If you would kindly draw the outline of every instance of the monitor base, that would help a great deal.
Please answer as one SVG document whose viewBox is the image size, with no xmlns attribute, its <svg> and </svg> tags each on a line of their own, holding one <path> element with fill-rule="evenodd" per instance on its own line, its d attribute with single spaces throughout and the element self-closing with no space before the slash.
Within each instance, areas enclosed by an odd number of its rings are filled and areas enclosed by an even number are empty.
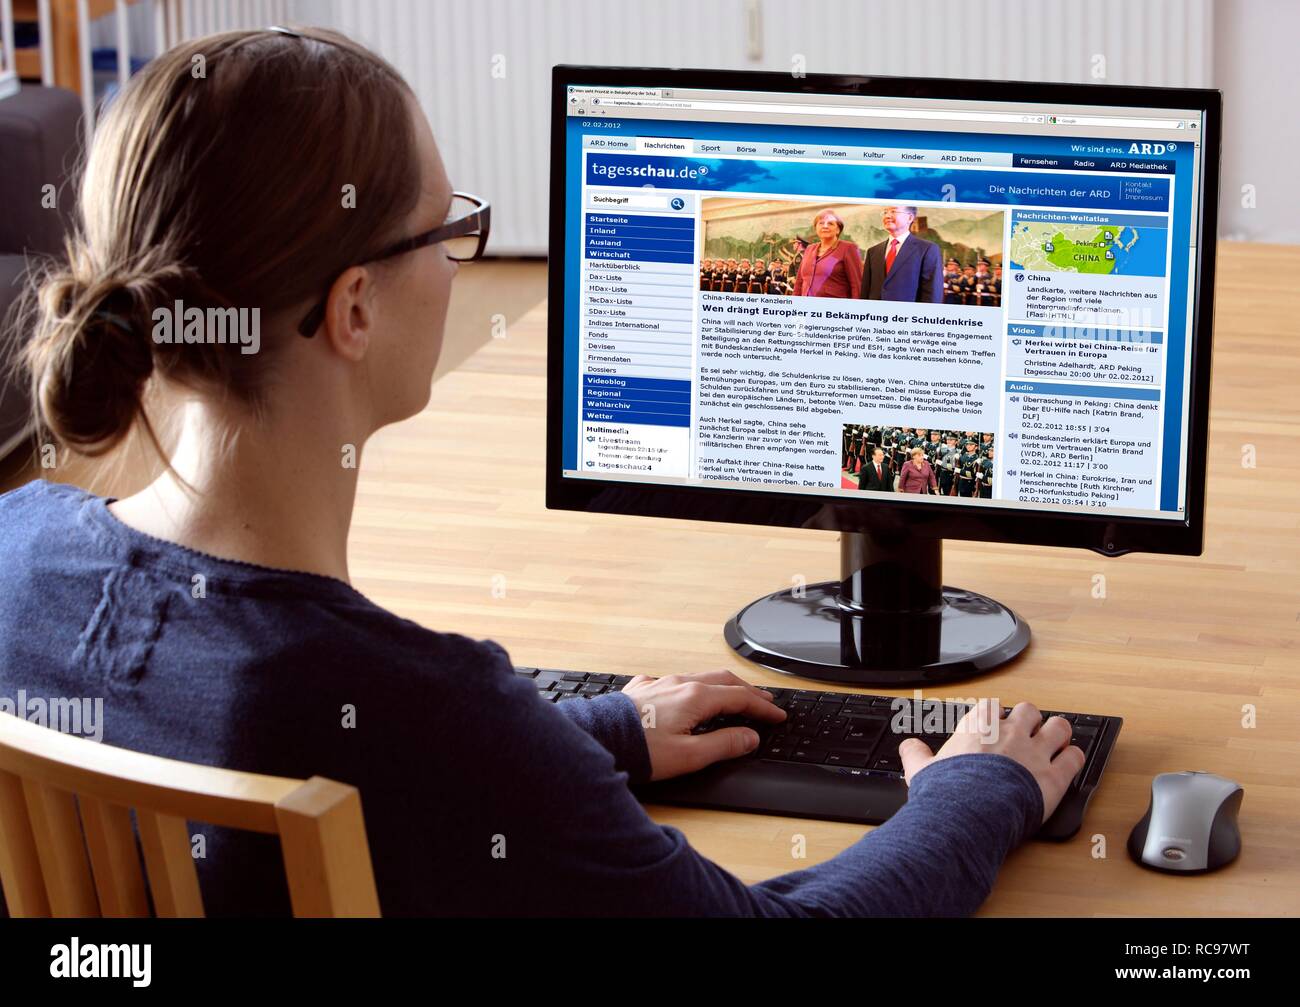
<svg viewBox="0 0 1300 1007">
<path fill-rule="evenodd" d="M 941 585 L 941 541 L 893 535 L 887 545 L 864 533 L 845 533 L 841 540 L 843 579 L 780 591 L 752 602 L 730 619 L 724 629 L 726 642 L 743 657 L 771 670 L 824 682 L 893 688 L 932 685 L 975 677 L 1015 658 L 1028 646 L 1030 626 L 1011 609 L 985 596 Z"/>
</svg>

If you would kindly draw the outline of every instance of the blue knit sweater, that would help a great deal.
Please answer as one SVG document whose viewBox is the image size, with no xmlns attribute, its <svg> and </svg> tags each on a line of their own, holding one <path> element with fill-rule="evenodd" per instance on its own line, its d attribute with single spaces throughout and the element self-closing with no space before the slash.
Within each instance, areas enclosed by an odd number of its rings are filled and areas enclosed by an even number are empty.
<svg viewBox="0 0 1300 1007">
<path fill-rule="evenodd" d="M 381 609 L 342 581 L 218 559 L 138 533 L 115 519 L 104 500 L 70 487 L 38 481 L 0 497 L 0 709 L 38 710 L 37 700 L 86 699 L 83 733 L 101 734 L 104 743 L 203 764 L 289 777 L 326 776 L 360 789 L 382 910 L 385 915 L 959 915 L 972 913 L 985 898 L 1007 853 L 1036 830 L 1043 814 L 1042 795 L 1028 770 L 998 754 L 965 755 L 936 762 L 916 775 L 904 809 L 827 862 L 749 886 L 691 848 L 681 831 L 652 822 L 627 787 L 649 777 L 649 756 L 636 708 L 624 694 L 556 705 L 541 702 L 499 645 L 422 627 Z M 190 823 L 197 841 L 199 877 L 209 916 L 287 914 L 287 893 L 276 839 Z M 102 723 L 92 724 L 96 700 L 102 700 Z"/>
</svg>

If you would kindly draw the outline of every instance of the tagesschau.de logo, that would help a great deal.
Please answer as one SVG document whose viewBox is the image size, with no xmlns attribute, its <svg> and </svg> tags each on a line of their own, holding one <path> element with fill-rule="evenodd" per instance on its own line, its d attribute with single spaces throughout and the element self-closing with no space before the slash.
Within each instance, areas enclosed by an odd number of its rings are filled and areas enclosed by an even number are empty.
<svg viewBox="0 0 1300 1007">
<path fill-rule="evenodd" d="M 670 166 L 643 164 L 613 164 L 596 162 L 590 165 L 591 175 L 611 179 L 624 178 L 693 179 L 701 178 L 709 173 L 709 165 L 690 165 Z"/>
</svg>

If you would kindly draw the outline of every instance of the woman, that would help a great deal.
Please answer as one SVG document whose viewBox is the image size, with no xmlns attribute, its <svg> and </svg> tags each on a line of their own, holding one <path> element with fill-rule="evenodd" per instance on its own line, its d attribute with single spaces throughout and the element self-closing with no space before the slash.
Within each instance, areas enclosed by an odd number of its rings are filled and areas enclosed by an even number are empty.
<svg viewBox="0 0 1300 1007">
<path fill-rule="evenodd" d="M 387 915 L 968 913 L 982 901 L 1005 854 L 1050 815 L 1083 759 L 1026 704 L 1002 724 L 994 744 L 961 732 L 936 756 L 914 739 L 901 749 L 913 798 L 893 820 L 828 862 L 750 887 L 694 851 L 680 832 L 653 824 L 627 784 L 676 775 L 752 751 L 758 736 L 744 725 L 693 735 L 692 728 L 722 712 L 775 723 L 786 718 L 766 693 L 725 672 L 633 680 L 621 694 L 553 706 L 540 700 L 497 644 L 425 628 L 377 607 L 348 584 L 347 541 L 358 468 L 339 462 L 378 429 L 426 407 L 456 262 L 480 253 L 488 220 L 479 200 L 454 196 L 433 137 L 408 88 L 388 64 L 335 32 L 234 31 L 183 43 L 150 63 L 118 94 L 97 132 L 81 188 L 81 221 L 68 262 L 41 277 L 25 361 L 48 434 L 88 455 L 107 452 L 138 424 L 179 423 L 179 444 L 154 484 L 120 501 L 39 480 L 0 498 L 0 695 L 104 697 L 104 742 L 194 762 L 298 778 L 321 774 L 359 787 L 382 910 Z M 209 914 L 282 914 L 289 907 L 277 843 L 268 837 L 197 826 L 208 838 L 198 869 Z M 176 302 L 260 309 L 260 352 L 220 343 L 164 344 L 152 338 L 156 315 Z M 206 79 L 189 73 L 196 55 L 206 57 Z"/>
<path fill-rule="evenodd" d="M 801 296 L 858 298 L 863 272 L 863 265 L 858 245 L 840 239 L 845 224 L 834 211 L 827 209 L 818 214 L 812 223 L 820 242 L 805 251 L 794 283 L 794 295 Z"/>
<path fill-rule="evenodd" d="M 937 493 L 937 479 L 932 467 L 926 459 L 924 448 L 914 447 L 911 451 L 911 457 L 901 468 L 897 492 L 925 494 Z"/>
</svg>

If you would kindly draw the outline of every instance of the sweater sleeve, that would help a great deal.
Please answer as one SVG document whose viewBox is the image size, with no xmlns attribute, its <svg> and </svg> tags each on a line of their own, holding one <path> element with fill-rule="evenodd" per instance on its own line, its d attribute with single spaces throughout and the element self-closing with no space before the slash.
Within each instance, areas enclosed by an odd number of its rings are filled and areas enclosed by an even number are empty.
<svg viewBox="0 0 1300 1007">
<path fill-rule="evenodd" d="M 655 824 L 628 789 L 628 773 L 618 770 L 614 755 L 563 712 L 538 698 L 531 682 L 518 678 L 503 659 L 494 673 L 474 678 L 493 693 L 465 699 L 491 709 L 492 743 L 475 744 L 474 811 L 483 824 L 476 828 L 509 838 L 509 854 L 485 866 L 473 884 L 484 899 L 499 899 L 512 913 L 641 916 L 964 915 L 974 911 L 985 898 L 1006 855 L 1042 822 L 1041 792 L 1029 771 L 1001 755 L 971 754 L 936 761 L 914 777 L 909 801 L 894 817 L 827 862 L 750 886 L 694 850 L 679 830 Z"/>
<path fill-rule="evenodd" d="M 973 913 L 984 902 L 1008 853 L 1038 830 L 1043 818 L 1042 793 L 1030 771 L 1010 758 L 993 753 L 970 753 L 935 761 L 914 776 L 908 802 L 893 817 L 837 856 L 817 866 L 759 883 L 753 889 L 774 895 L 794 896 L 805 910 L 815 915 L 964 916 Z"/>
<path fill-rule="evenodd" d="M 650 780 L 652 769 L 645 732 L 634 701 L 625 693 L 617 692 L 585 700 L 566 701 L 556 704 L 556 708 L 602 745 L 614 757 L 616 770 L 628 772 L 630 783 L 637 784 Z"/>
</svg>

